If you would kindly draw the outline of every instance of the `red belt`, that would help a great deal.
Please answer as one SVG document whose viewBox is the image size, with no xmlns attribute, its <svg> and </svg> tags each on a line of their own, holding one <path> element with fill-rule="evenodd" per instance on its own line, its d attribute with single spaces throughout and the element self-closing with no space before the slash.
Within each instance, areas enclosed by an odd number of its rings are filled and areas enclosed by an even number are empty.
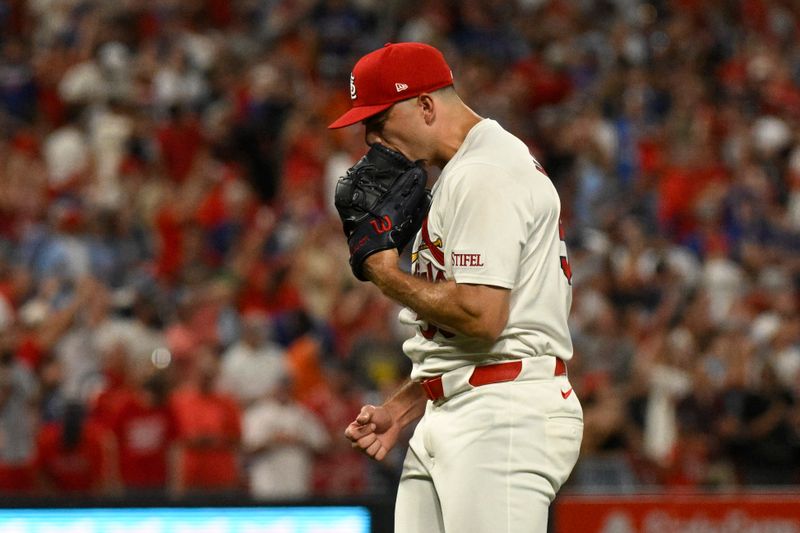
<svg viewBox="0 0 800 533">
<path fill-rule="evenodd" d="M 512 381 L 518 377 L 522 369 L 522 360 L 511 361 L 484 365 L 475 367 L 469 379 L 469 385 L 476 387 L 488 384 Z M 441 375 L 436 377 L 423 380 L 420 383 L 430 400 L 435 401 L 444 398 L 444 392 Z M 563 376 L 567 375 L 567 371 L 565 363 L 562 359 L 556 357 L 554 376 Z"/>
</svg>

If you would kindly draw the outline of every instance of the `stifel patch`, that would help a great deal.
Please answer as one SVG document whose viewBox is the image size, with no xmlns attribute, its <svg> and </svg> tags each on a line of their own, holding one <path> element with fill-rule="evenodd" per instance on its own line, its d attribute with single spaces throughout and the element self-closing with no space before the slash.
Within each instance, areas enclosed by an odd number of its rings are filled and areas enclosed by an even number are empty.
<svg viewBox="0 0 800 533">
<path fill-rule="evenodd" d="M 453 267 L 484 267 L 484 262 L 481 253 L 461 253 L 451 252 L 451 262 Z"/>
</svg>

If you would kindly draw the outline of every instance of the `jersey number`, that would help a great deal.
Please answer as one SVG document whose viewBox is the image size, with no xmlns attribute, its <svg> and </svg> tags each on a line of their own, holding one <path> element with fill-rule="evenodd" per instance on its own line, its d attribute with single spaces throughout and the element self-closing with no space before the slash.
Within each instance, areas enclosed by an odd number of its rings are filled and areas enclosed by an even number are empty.
<svg viewBox="0 0 800 533">
<path fill-rule="evenodd" d="M 560 260 L 561 268 L 569 284 L 571 285 L 572 275 L 571 267 L 568 260 L 566 245 L 564 238 L 565 236 L 561 220 L 559 220 L 560 255 Z M 534 165 L 542 174 L 549 177 L 547 173 L 543 167 L 536 159 L 532 157 Z"/>
</svg>

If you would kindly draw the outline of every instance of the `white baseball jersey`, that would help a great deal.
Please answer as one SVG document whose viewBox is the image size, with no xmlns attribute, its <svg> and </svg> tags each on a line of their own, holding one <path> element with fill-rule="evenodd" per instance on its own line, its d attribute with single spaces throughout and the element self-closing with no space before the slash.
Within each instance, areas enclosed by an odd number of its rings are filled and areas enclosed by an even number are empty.
<svg viewBox="0 0 800 533">
<path fill-rule="evenodd" d="M 570 269 L 560 229 L 560 200 L 552 183 L 529 152 L 527 146 L 493 120 L 484 119 L 473 127 L 454 156 L 446 165 L 433 189 L 433 199 L 427 219 L 415 240 L 412 256 L 412 272 L 431 281 L 454 280 L 459 283 L 490 285 L 511 289 L 509 321 L 494 345 L 438 328 L 418 318 L 413 310 L 405 307 L 400 314 L 401 323 L 417 325 L 417 334 L 404 343 L 404 351 L 413 363 L 411 378 L 417 380 L 441 374 L 459 367 L 502 359 L 549 355 L 568 360 L 572 357 L 572 346 L 567 323 L 571 302 Z"/>
</svg>

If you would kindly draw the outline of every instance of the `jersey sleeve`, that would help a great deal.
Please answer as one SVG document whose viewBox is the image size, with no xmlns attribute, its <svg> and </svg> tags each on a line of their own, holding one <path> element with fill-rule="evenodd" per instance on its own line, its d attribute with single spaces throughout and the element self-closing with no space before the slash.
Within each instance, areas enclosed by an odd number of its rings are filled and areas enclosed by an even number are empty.
<svg viewBox="0 0 800 533">
<path fill-rule="evenodd" d="M 453 184 L 447 208 L 450 214 L 446 233 L 445 248 L 446 259 L 450 264 L 453 279 L 459 283 L 471 283 L 495 286 L 511 289 L 514 285 L 517 277 L 522 249 L 527 239 L 527 220 L 531 215 L 531 198 L 524 189 L 515 185 L 514 180 L 507 176 L 502 169 L 491 165 L 471 164 L 463 169 Z"/>
</svg>

